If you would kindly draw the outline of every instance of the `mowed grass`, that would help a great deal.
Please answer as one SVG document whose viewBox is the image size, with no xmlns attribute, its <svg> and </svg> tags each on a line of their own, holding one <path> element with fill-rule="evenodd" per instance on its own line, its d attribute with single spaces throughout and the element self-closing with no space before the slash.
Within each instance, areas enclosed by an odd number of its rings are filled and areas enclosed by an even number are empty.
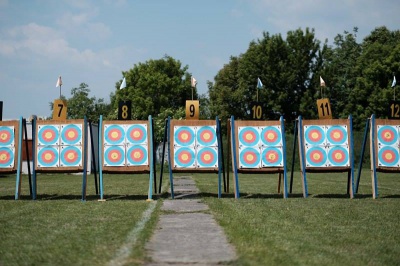
<svg viewBox="0 0 400 266">
<path fill-rule="evenodd" d="M 23 176 L 22 199 L 14 201 L 15 183 L 15 175 L 0 177 L 0 265 L 106 265 L 109 261 L 118 257 L 117 252 L 126 242 L 133 241 L 127 237 L 142 218 L 143 212 L 148 208 L 150 203 L 146 202 L 148 187 L 148 175 L 104 175 L 104 191 L 106 202 L 99 202 L 95 192 L 93 175 L 88 176 L 87 201 L 81 201 L 82 181 L 81 175 L 54 174 L 38 174 L 37 200 L 31 201 L 29 194 L 29 185 L 27 176 Z M 134 244 L 126 261 L 131 265 L 140 265 L 147 259 L 144 250 L 144 244 L 150 236 L 157 221 L 157 208 L 141 233 L 137 235 L 137 240 Z"/>
<path fill-rule="evenodd" d="M 194 175 L 197 184 L 204 196 L 204 200 L 210 207 L 213 214 L 226 233 L 230 242 L 236 247 L 238 258 L 234 265 L 399 265 L 400 261 L 400 174 L 379 174 L 379 199 L 372 199 L 371 180 L 368 169 L 363 171 L 360 183 L 359 192 L 353 200 L 346 195 L 347 185 L 347 173 L 307 174 L 308 178 L 309 197 L 303 199 L 300 172 L 294 175 L 293 193 L 287 200 L 277 193 L 278 174 L 262 175 L 239 174 L 241 199 L 234 199 L 232 193 L 221 199 L 217 199 L 217 175 Z M 234 187 L 230 184 L 230 193 Z"/>
</svg>

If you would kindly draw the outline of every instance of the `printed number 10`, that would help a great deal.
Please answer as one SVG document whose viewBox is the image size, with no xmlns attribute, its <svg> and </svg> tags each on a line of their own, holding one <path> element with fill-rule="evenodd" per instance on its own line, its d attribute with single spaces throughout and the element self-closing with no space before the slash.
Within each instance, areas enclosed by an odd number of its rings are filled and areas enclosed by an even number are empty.
<svg viewBox="0 0 400 266">
<path fill-rule="evenodd" d="M 253 119 L 261 119 L 262 115 L 262 107 L 259 105 L 255 105 L 252 107 L 253 115 Z"/>
</svg>

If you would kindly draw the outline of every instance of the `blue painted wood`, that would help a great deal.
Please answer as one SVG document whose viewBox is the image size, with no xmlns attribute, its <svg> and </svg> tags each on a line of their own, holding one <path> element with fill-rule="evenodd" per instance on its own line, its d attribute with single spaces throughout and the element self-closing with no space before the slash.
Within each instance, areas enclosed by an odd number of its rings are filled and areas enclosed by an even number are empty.
<svg viewBox="0 0 400 266">
<path fill-rule="evenodd" d="M 18 157 L 17 161 L 18 165 L 17 166 L 16 183 L 15 196 L 15 200 L 18 200 L 20 195 L 21 184 L 22 158 L 22 147 L 23 143 L 22 138 L 23 127 L 22 122 L 23 117 L 20 117 L 19 123 L 18 146 Z M 15 135 L 14 138 L 15 140 Z"/>
<path fill-rule="evenodd" d="M 376 155 L 377 157 L 375 146 L 375 138 L 376 140 L 375 131 L 375 126 L 376 128 L 375 121 L 375 116 L 376 115 L 372 114 L 371 119 L 371 138 L 372 146 L 371 150 L 372 156 L 371 156 L 373 168 L 372 170 L 373 184 L 374 188 L 373 193 L 373 198 L 377 198 L 378 196 L 377 174 L 376 171 Z"/>
<path fill-rule="evenodd" d="M 305 160 L 306 160 L 304 148 L 304 140 L 303 131 L 302 118 L 300 115 L 298 118 L 299 139 L 299 140 L 301 165 L 302 170 L 301 168 L 303 179 L 302 177 L 303 187 L 303 197 L 306 198 L 308 197 L 308 189 L 307 184 L 306 171 Z"/>
<path fill-rule="evenodd" d="M 280 117 L 281 129 L 282 140 L 283 152 L 283 167 L 284 171 L 283 176 L 284 198 L 287 198 L 288 196 L 287 179 L 287 175 L 286 156 L 286 146 L 285 135 L 284 120 L 283 116 Z"/>
<path fill-rule="evenodd" d="M 103 117 L 104 116 L 100 115 L 99 124 L 99 132 L 98 141 L 99 143 L 98 148 L 99 166 L 99 176 L 100 194 L 100 199 L 102 200 L 104 199 L 103 190 L 103 171 L 102 167 L 103 163 L 103 157 L 102 159 L 103 153 L 102 155 L 103 141 Z"/>
<path fill-rule="evenodd" d="M 351 159 L 350 163 L 351 167 L 351 174 L 350 176 L 351 178 L 350 183 L 351 181 L 351 186 L 350 197 L 353 198 L 354 198 L 355 191 L 354 182 L 354 143 L 353 128 L 352 115 L 349 115 L 349 119 L 350 129 L 349 127 L 350 135 L 350 147 Z"/>
<path fill-rule="evenodd" d="M 171 157 L 170 139 L 171 138 L 170 129 L 170 125 L 171 121 L 170 117 L 168 117 L 167 130 L 167 137 L 168 155 L 169 172 L 170 184 L 171 194 L 171 198 L 174 199 L 173 178 L 172 170 Z"/>
<path fill-rule="evenodd" d="M 150 200 L 152 199 L 153 191 L 154 173 L 154 156 L 153 137 L 153 128 L 152 117 L 150 114 L 148 118 L 149 124 L 149 128 L 150 140 L 149 147 L 150 165 L 149 163 L 150 168 L 149 181 L 148 200 Z"/>
<path fill-rule="evenodd" d="M 82 185 L 82 201 L 86 201 L 86 197 L 87 179 L 87 166 L 88 162 L 87 158 L 88 138 L 88 130 L 87 119 L 85 115 L 84 120 L 83 128 L 84 132 L 83 137 L 84 137 L 83 146 L 82 151 L 83 149 L 83 166 Z"/>
<path fill-rule="evenodd" d="M 295 161 L 296 147 L 297 143 L 298 131 L 297 129 L 298 125 L 297 118 L 294 122 L 294 131 L 293 148 L 292 159 L 291 170 L 290 187 L 290 193 L 292 193 L 293 180 L 294 168 Z"/>
<path fill-rule="evenodd" d="M 355 193 L 358 193 L 359 184 L 362 168 L 363 161 L 365 152 L 365 149 L 367 141 L 368 134 L 370 122 L 370 121 L 369 117 L 366 122 L 364 133 L 364 135 L 362 147 L 360 159 L 357 176 L 357 180 L 355 189 Z"/>
<path fill-rule="evenodd" d="M 32 173 L 32 199 L 35 200 L 36 200 L 37 192 L 37 182 L 36 163 L 35 164 L 36 158 L 36 127 L 37 117 L 35 116 L 33 116 L 32 125 L 32 160 L 33 164 Z"/>
<path fill-rule="evenodd" d="M 221 198 L 221 170 L 223 169 L 222 162 L 223 164 L 222 157 L 222 145 L 220 135 L 221 134 L 220 129 L 220 122 L 218 118 L 218 116 L 216 116 L 216 131 L 218 147 L 218 198 Z"/>
<path fill-rule="evenodd" d="M 231 141 L 232 153 L 233 159 L 232 157 L 233 163 L 233 171 L 235 182 L 235 198 L 240 198 L 240 194 L 238 178 L 237 162 L 236 145 L 235 126 L 234 120 L 234 116 L 231 116 Z"/>
</svg>

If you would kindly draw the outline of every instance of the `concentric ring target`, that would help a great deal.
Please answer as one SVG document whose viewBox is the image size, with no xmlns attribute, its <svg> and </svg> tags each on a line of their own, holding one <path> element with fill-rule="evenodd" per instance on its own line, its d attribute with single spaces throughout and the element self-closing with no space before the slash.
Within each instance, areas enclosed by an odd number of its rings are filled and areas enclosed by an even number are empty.
<svg viewBox="0 0 400 266">
<path fill-rule="evenodd" d="M 260 138 L 258 130 L 256 128 L 247 126 L 249 127 L 238 127 L 239 135 L 239 145 L 241 144 L 245 146 L 256 146 L 259 142 Z"/>
<path fill-rule="evenodd" d="M 262 151 L 262 167 L 266 167 L 283 166 L 283 159 L 282 150 L 281 148 L 269 147 Z"/>
<path fill-rule="evenodd" d="M 14 142 L 14 127 L 2 126 L 0 126 L 0 146 L 12 146 Z"/>
<path fill-rule="evenodd" d="M 106 147 L 104 155 L 104 165 L 107 166 L 123 166 L 125 161 L 125 152 L 123 148 L 123 146 L 110 146 Z"/>
<path fill-rule="evenodd" d="M 82 127 L 81 125 L 73 124 L 70 124 L 66 125 L 62 125 L 61 128 L 61 144 L 64 145 L 78 145 L 82 143 Z"/>
<path fill-rule="evenodd" d="M 38 154 L 37 158 L 38 166 L 41 167 L 58 167 L 59 165 L 59 153 L 58 148 L 51 146 L 45 146 L 47 147 L 38 148 Z"/>
<path fill-rule="evenodd" d="M 274 126 L 267 126 L 269 127 L 265 127 L 261 132 L 261 137 L 262 143 L 268 146 L 276 146 L 280 144 L 281 144 L 282 135 L 280 130 L 278 127 Z"/>
<path fill-rule="evenodd" d="M 137 125 L 132 125 L 128 126 L 127 133 L 126 138 L 127 136 L 127 140 L 129 143 L 137 145 L 138 144 L 143 144 L 147 143 L 147 126 L 146 124 L 142 125 L 136 124 Z"/>
<path fill-rule="evenodd" d="M 143 145 L 133 145 L 135 146 L 130 146 L 127 150 L 127 165 L 131 166 L 148 165 L 148 152 L 145 146 Z"/>
<path fill-rule="evenodd" d="M 174 139 L 174 143 L 178 145 L 179 146 L 189 146 L 194 145 L 195 139 L 195 133 L 193 127 L 183 126 L 181 127 L 175 127 Z"/>
<path fill-rule="evenodd" d="M 307 166 L 312 167 L 325 167 L 326 165 L 327 158 L 327 154 L 326 150 L 320 147 L 316 146 L 314 146 L 307 150 L 306 154 L 306 158 Z"/>
<path fill-rule="evenodd" d="M 105 144 L 116 145 L 121 144 L 124 142 L 125 138 L 125 132 L 123 126 L 114 124 L 115 125 L 105 125 L 105 131 L 104 136 L 105 140 Z"/>
<path fill-rule="evenodd" d="M 259 149 L 251 148 L 253 147 L 249 147 L 239 151 L 239 167 L 244 168 L 259 168 L 260 164 L 260 153 Z"/>
<path fill-rule="evenodd" d="M 4 147 L 0 147 L 0 168 L 9 168 L 13 167 L 14 163 L 14 148 Z"/>
<path fill-rule="evenodd" d="M 330 163 L 331 166 L 349 166 L 349 150 L 344 147 L 340 146 L 335 146 L 331 148 L 328 153 L 328 159 Z"/>
<path fill-rule="evenodd" d="M 59 126 L 57 125 L 39 125 L 38 128 L 38 135 L 39 145 L 57 145 L 59 140 Z"/>
<path fill-rule="evenodd" d="M 176 168 L 191 168 L 195 167 L 195 154 L 194 150 L 186 147 L 179 147 L 181 148 L 177 148 L 174 152 L 174 163 Z"/>
<path fill-rule="evenodd" d="M 381 166 L 394 167 L 398 167 L 399 165 L 399 151 L 393 147 L 389 146 L 385 146 L 380 149 L 378 153 L 378 164 Z"/>
<path fill-rule="evenodd" d="M 197 166 L 200 168 L 205 167 L 203 168 L 212 167 L 217 167 L 217 163 L 218 157 L 217 148 L 209 147 L 203 147 L 197 150 Z"/>
<path fill-rule="evenodd" d="M 325 140 L 325 135 L 324 130 L 321 126 L 317 126 L 313 125 L 314 126 L 308 126 L 310 127 L 305 126 L 305 139 L 307 144 L 316 145 L 321 145 Z"/>
<path fill-rule="evenodd" d="M 330 127 L 329 127 L 327 131 L 327 139 L 330 144 L 335 145 L 347 145 L 348 143 L 348 139 L 347 126 L 335 125 Z"/>
<path fill-rule="evenodd" d="M 60 166 L 68 167 L 73 166 L 81 166 L 82 164 L 82 151 L 80 147 L 72 146 L 62 146 L 61 148 L 60 161 Z"/>
<path fill-rule="evenodd" d="M 207 126 L 203 126 L 198 129 L 197 130 L 196 136 L 197 144 L 201 145 L 202 146 L 215 146 L 217 141 L 216 132 L 215 127 Z"/>
<path fill-rule="evenodd" d="M 385 145 L 391 145 L 395 144 L 398 140 L 399 137 L 396 129 L 394 126 L 390 126 L 384 125 L 386 126 L 379 126 L 377 127 L 377 131 L 378 143 Z"/>
</svg>

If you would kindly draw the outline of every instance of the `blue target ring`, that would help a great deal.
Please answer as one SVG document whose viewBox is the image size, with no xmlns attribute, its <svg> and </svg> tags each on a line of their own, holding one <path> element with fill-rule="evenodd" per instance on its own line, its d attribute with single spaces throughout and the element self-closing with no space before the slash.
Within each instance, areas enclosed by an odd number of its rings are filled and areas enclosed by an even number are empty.
<svg viewBox="0 0 400 266">
<path fill-rule="evenodd" d="M 0 168 L 8 168 L 13 167 L 14 163 L 14 150 L 8 147 L 0 147 Z"/>
<path fill-rule="evenodd" d="M 67 167 L 74 166 L 81 166 L 82 158 L 82 150 L 75 146 L 67 146 L 62 148 L 60 159 L 60 165 L 63 166 Z"/>
<path fill-rule="evenodd" d="M 215 146 L 217 141 L 216 132 L 215 128 L 214 128 L 210 126 L 202 126 L 197 130 L 196 139 L 198 144 L 202 146 Z"/>
<path fill-rule="evenodd" d="M 50 125 L 47 125 L 43 126 L 39 126 L 39 130 L 38 135 L 39 145 L 53 145 L 58 144 L 59 138 L 59 126 Z"/>
<path fill-rule="evenodd" d="M 282 136 L 281 132 L 277 127 L 273 126 L 267 126 L 269 127 L 265 127 L 261 132 L 261 139 L 263 143 L 264 144 L 268 146 L 275 146 L 281 143 Z"/>
<path fill-rule="evenodd" d="M 378 157 L 379 165 L 383 166 L 392 167 L 397 167 L 399 163 L 399 151 L 393 147 L 389 146 L 384 146 L 386 147 L 381 148 L 378 153 Z"/>
<path fill-rule="evenodd" d="M 126 136 L 129 143 L 136 145 L 145 143 L 147 139 L 147 127 L 144 127 L 146 126 L 135 124 L 137 125 L 132 125 L 128 127 Z"/>
<path fill-rule="evenodd" d="M 322 148 L 317 146 L 312 146 L 306 153 L 306 160 L 308 164 L 308 166 L 313 167 L 321 167 L 325 166 L 327 159 L 327 155 L 326 150 Z"/>
<path fill-rule="evenodd" d="M 283 159 L 282 150 L 279 148 L 272 147 L 268 147 L 262 151 L 262 160 L 263 166 L 267 167 L 282 166 L 283 164 Z"/>
<path fill-rule="evenodd" d="M 238 130 L 240 131 L 239 134 L 239 145 L 243 145 L 248 147 L 252 146 L 256 146 L 259 143 L 260 137 L 259 133 L 257 129 L 253 127 L 239 127 Z"/>
<path fill-rule="evenodd" d="M 106 150 L 104 154 L 104 161 L 106 166 L 123 166 L 123 164 L 125 161 L 125 152 L 123 148 L 122 147 L 124 146 L 109 146 Z"/>
<path fill-rule="evenodd" d="M 348 138 L 348 134 L 346 128 L 343 126 L 337 125 L 336 125 L 329 127 L 329 129 L 327 131 L 327 139 L 330 144 L 335 145 L 343 145 L 347 143 Z"/>
<path fill-rule="evenodd" d="M 11 145 L 14 141 L 14 127 L 2 126 L 0 126 L 0 146 L 7 146 Z"/>
<path fill-rule="evenodd" d="M 240 166 L 243 168 L 259 168 L 260 164 L 260 153 L 259 149 L 255 149 L 255 148 L 250 147 L 244 149 L 239 152 L 239 158 Z"/>
<path fill-rule="evenodd" d="M 216 150 L 210 147 L 206 147 L 199 149 L 197 152 L 197 161 L 198 167 L 216 167 L 217 165 L 217 161 L 218 157 L 217 152 Z"/>
<path fill-rule="evenodd" d="M 82 143 L 82 128 L 75 124 L 70 124 L 61 127 L 61 137 L 62 143 L 60 144 L 67 145 L 74 145 Z"/>
<path fill-rule="evenodd" d="M 147 165 L 148 163 L 148 154 L 147 150 L 144 146 L 140 145 L 135 145 L 130 147 L 129 147 L 127 151 L 127 157 L 128 165 L 138 166 L 139 165 Z"/>
<path fill-rule="evenodd" d="M 174 152 L 174 157 L 175 167 L 182 168 L 190 167 L 194 167 L 195 159 L 195 155 L 194 150 L 186 147 L 181 147 Z"/>
<path fill-rule="evenodd" d="M 174 134 L 174 143 L 178 145 L 179 146 L 189 146 L 194 145 L 195 139 L 195 134 L 193 128 L 185 126 L 183 126 L 177 128 Z"/>
<path fill-rule="evenodd" d="M 309 126 L 305 131 L 305 139 L 307 144 L 316 145 L 321 145 L 325 140 L 325 135 L 324 130 L 321 126 L 317 126 L 313 125 L 314 126 Z"/>
<path fill-rule="evenodd" d="M 333 166 L 347 166 L 349 162 L 349 150 L 343 147 L 339 146 L 335 146 L 331 148 L 328 153 L 328 159 L 332 167 Z"/>
<path fill-rule="evenodd" d="M 58 167 L 59 157 L 59 151 L 55 147 L 49 146 L 48 146 L 41 148 L 38 152 L 38 156 L 37 158 L 38 162 L 38 166 L 43 167 Z"/>
<path fill-rule="evenodd" d="M 123 127 L 119 125 L 115 125 L 115 124 L 107 127 L 105 130 L 104 136 L 106 144 L 114 145 L 118 145 L 123 143 L 125 139 L 125 132 Z"/>
<path fill-rule="evenodd" d="M 395 144 L 398 141 L 399 137 L 396 128 L 393 126 L 388 126 L 384 125 L 386 126 L 378 126 L 378 133 L 377 131 L 378 142 L 379 142 L 384 145 L 391 145 Z"/>
</svg>

